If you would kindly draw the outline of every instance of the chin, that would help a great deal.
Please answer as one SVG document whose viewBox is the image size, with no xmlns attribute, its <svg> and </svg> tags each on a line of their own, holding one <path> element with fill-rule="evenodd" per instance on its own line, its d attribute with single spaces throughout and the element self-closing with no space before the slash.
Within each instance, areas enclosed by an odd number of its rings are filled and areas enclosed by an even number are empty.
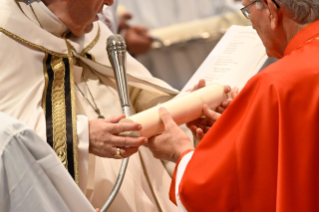
<svg viewBox="0 0 319 212">
<path fill-rule="evenodd" d="M 91 24 L 87 26 L 84 30 L 84 32 L 85 34 L 91 32 L 93 29 L 93 23 L 91 23 Z"/>
<path fill-rule="evenodd" d="M 84 28 L 82 28 L 74 30 L 70 30 L 74 36 L 75 35 L 77 37 L 81 37 L 85 35 L 87 33 L 91 32 L 93 28 L 93 24 L 90 24 L 90 25 Z"/>
</svg>

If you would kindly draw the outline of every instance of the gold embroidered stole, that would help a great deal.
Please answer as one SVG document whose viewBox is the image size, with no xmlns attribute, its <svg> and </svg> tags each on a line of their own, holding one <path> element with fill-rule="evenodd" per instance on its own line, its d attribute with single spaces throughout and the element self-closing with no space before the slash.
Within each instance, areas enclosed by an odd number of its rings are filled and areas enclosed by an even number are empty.
<svg viewBox="0 0 319 212">
<path fill-rule="evenodd" d="M 52 55 L 47 52 L 43 62 L 44 67 L 45 85 L 42 104 L 46 118 L 47 141 L 52 147 L 63 164 L 67 169 L 78 185 L 79 181 L 78 162 L 78 156 L 76 111 L 74 87 L 73 64 L 72 54 L 69 47 L 69 57 L 60 57 Z"/>
</svg>

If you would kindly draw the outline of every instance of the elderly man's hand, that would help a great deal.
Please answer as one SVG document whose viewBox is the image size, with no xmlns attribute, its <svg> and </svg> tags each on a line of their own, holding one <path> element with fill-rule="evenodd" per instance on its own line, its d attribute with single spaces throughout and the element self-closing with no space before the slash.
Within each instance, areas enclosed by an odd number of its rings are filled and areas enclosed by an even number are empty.
<svg viewBox="0 0 319 212">
<path fill-rule="evenodd" d="M 146 145 L 152 152 L 155 158 L 167 160 L 177 162 L 179 158 L 183 152 L 189 149 L 194 149 L 194 147 L 188 136 L 178 127 L 167 110 L 164 108 L 160 108 L 159 111 L 160 116 L 165 126 L 165 131 L 161 134 L 157 136 L 152 137 Z"/>
<path fill-rule="evenodd" d="M 224 86 L 224 90 L 228 97 L 227 99 L 223 101 L 221 105 L 214 111 L 212 110 L 206 105 L 203 106 L 203 116 L 200 118 L 191 122 L 187 123 L 188 128 L 191 130 L 195 138 L 200 141 L 209 130 L 211 127 L 217 120 L 221 115 L 236 96 L 237 96 L 238 92 L 238 88 L 235 88 L 231 89 L 230 86 Z"/>
<path fill-rule="evenodd" d="M 125 118 L 125 114 L 120 116 L 115 116 L 105 119 L 89 120 L 89 135 L 90 139 L 89 148 L 89 152 L 96 155 L 101 157 L 116 158 L 115 156 L 117 153 L 117 149 L 120 148 L 120 153 L 123 158 L 128 157 L 137 152 L 139 146 L 143 145 L 147 142 L 147 138 L 143 137 L 133 138 L 135 137 L 127 137 L 119 136 L 120 133 L 127 131 L 137 131 L 141 130 L 142 126 L 137 123 L 118 123 L 121 119 Z"/>
</svg>

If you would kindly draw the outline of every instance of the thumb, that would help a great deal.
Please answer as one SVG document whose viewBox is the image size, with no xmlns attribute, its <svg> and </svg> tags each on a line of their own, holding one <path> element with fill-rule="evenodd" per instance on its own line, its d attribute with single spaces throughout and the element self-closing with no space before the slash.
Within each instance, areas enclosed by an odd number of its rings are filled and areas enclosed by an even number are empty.
<svg viewBox="0 0 319 212">
<path fill-rule="evenodd" d="M 209 108 L 207 105 L 204 105 L 203 112 L 204 115 L 213 122 L 217 121 L 217 120 L 221 115 L 221 114 L 211 110 Z"/>
<path fill-rule="evenodd" d="M 172 127 L 172 125 L 176 125 L 176 124 L 167 110 L 163 107 L 162 107 L 160 108 L 159 109 L 159 113 L 160 117 L 163 122 L 165 126 L 165 129 Z"/>
</svg>

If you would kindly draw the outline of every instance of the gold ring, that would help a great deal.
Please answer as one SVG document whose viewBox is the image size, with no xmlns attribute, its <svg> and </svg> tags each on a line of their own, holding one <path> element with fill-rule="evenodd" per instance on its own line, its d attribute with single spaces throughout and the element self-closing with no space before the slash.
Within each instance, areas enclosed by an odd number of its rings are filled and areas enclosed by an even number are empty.
<svg viewBox="0 0 319 212">
<path fill-rule="evenodd" d="M 113 156 L 116 158 L 123 158 L 123 157 L 120 152 L 121 149 L 119 148 L 117 148 L 117 151 L 115 155 Z"/>
</svg>

